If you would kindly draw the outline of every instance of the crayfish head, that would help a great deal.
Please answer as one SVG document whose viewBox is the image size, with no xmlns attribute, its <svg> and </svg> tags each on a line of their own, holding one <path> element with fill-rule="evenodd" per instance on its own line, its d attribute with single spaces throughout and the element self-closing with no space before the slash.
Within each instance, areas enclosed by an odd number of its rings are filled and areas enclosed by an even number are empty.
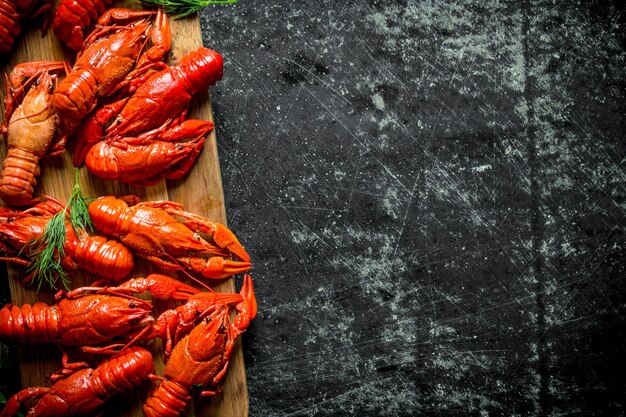
<svg viewBox="0 0 626 417">
<path fill-rule="evenodd" d="M 61 343 L 67 345 L 93 345 L 120 337 L 128 337 L 139 331 L 146 326 L 151 325 L 154 321 L 150 314 L 152 307 L 151 302 L 132 297 L 94 294 L 72 299 L 64 299 L 59 304 L 62 310 L 61 318 L 62 339 Z"/>
<path fill-rule="evenodd" d="M 24 115 L 29 118 L 33 123 L 43 121 L 50 117 L 51 114 L 54 114 L 54 110 L 51 106 L 52 99 L 52 95 L 54 88 L 54 84 L 53 79 L 56 79 L 56 76 L 52 76 L 46 71 L 42 71 L 40 75 L 26 95 L 23 102 Z"/>
<path fill-rule="evenodd" d="M 22 103 L 11 116 L 8 127 L 8 136 L 7 138 L 9 145 L 16 146 L 28 150 L 35 155 L 42 156 L 52 140 L 54 138 L 58 120 L 54 107 L 52 105 L 53 79 L 57 76 L 52 76 L 46 71 L 42 71 L 26 94 Z"/>
<path fill-rule="evenodd" d="M 133 333 L 141 329 L 154 323 L 154 318 L 150 315 L 152 304 L 147 301 L 135 298 L 115 297 L 120 299 L 115 302 L 119 303 L 119 307 L 113 310 L 111 315 L 107 318 L 108 325 L 103 322 L 103 334 L 112 337 Z"/>
<path fill-rule="evenodd" d="M 142 20 L 125 30 L 119 32 L 109 38 L 109 47 L 118 56 L 132 58 L 133 60 L 138 58 L 147 42 L 149 33 L 152 25 L 146 20 Z"/>
<path fill-rule="evenodd" d="M 209 360 L 216 357 L 222 357 L 225 353 L 229 338 L 231 334 L 230 329 L 229 311 L 228 307 L 224 306 L 201 322 L 190 334 L 188 347 L 189 355 L 195 360 L 200 362 Z"/>
</svg>

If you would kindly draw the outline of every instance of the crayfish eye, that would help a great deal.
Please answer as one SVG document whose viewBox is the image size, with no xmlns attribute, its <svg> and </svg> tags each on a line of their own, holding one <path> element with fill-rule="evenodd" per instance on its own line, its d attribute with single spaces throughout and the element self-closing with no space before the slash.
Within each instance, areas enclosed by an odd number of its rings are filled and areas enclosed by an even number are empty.
<svg viewBox="0 0 626 417">
<path fill-rule="evenodd" d="M 192 384 L 192 385 L 190 389 L 190 393 L 192 393 L 192 395 L 196 393 L 198 393 L 203 389 L 204 385 L 205 384 L 197 383 L 196 384 Z"/>
</svg>

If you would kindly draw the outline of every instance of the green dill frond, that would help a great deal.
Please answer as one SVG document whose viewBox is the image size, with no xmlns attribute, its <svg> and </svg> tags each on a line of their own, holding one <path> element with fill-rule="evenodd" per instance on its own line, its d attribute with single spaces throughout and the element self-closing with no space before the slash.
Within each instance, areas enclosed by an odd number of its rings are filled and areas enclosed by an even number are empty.
<svg viewBox="0 0 626 417">
<path fill-rule="evenodd" d="M 38 292 L 44 281 L 53 289 L 57 289 L 56 283 L 57 279 L 61 280 L 62 285 L 66 290 L 70 290 L 70 282 L 67 274 L 61 266 L 61 261 L 65 255 L 66 229 L 66 221 L 68 217 L 74 231 L 78 235 L 85 231 L 94 229 L 88 210 L 89 199 L 85 198 L 79 186 L 79 171 L 77 168 L 75 176 L 75 183 L 67 205 L 64 209 L 55 214 L 48 222 L 43 235 L 31 242 L 30 247 L 34 248 L 31 253 L 31 261 L 26 272 L 32 272 L 32 281 L 37 287 Z"/>
<path fill-rule="evenodd" d="M 162 7 L 167 14 L 174 15 L 176 19 L 184 17 L 199 11 L 204 8 L 210 5 L 231 4 L 236 4 L 238 0 L 219 0 L 215 1 L 209 0 L 141 0 L 147 4 Z"/>
<path fill-rule="evenodd" d="M 64 256 L 64 249 L 66 236 L 65 221 L 65 209 L 54 215 L 47 224 L 44 234 L 32 242 L 32 246 L 35 247 L 30 264 L 26 272 L 33 272 L 32 282 L 37 285 L 37 291 L 39 291 L 43 282 L 47 282 L 52 289 L 57 289 L 55 282 L 58 276 L 61 278 L 64 287 L 69 290 L 69 283 L 67 275 L 61 266 L 60 261 Z"/>
<path fill-rule="evenodd" d="M 70 222 L 78 236 L 83 231 L 93 231 L 93 225 L 88 210 L 89 203 L 93 200 L 84 197 L 79 185 L 79 170 L 76 168 L 75 175 L 75 184 L 68 202 L 67 208 L 69 212 Z"/>
</svg>

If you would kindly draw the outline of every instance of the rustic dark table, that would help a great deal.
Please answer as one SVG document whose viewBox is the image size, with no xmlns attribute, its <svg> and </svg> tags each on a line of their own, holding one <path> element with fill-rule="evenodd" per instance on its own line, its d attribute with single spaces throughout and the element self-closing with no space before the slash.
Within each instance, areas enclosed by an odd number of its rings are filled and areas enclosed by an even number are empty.
<svg viewBox="0 0 626 417">
<path fill-rule="evenodd" d="M 243 338 L 252 417 L 471 415 L 578 416 L 626 414 L 626 303 L 625 258 L 626 160 L 624 115 L 626 88 L 626 10 L 623 2 L 559 2 L 327 1 L 308 2 L 243 0 L 233 6 L 212 6 L 202 11 L 203 44 L 224 54 L 225 78 L 211 90 L 229 224 L 253 256 L 259 315 Z"/>
</svg>

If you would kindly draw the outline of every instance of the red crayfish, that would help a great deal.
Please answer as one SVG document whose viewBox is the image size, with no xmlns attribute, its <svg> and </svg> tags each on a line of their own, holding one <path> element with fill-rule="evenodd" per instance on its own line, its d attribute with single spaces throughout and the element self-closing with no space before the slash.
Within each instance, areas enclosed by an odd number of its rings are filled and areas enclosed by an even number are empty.
<svg viewBox="0 0 626 417">
<path fill-rule="evenodd" d="M 74 157 L 74 166 L 80 166 L 85 163 L 89 171 L 98 177 L 120 181 L 140 186 L 151 185 L 164 178 L 173 180 L 181 178 L 189 172 L 203 147 L 206 134 L 213 130 L 213 122 L 198 120 L 185 120 L 191 99 L 196 94 L 207 91 L 209 87 L 222 78 L 223 64 L 221 54 L 206 48 L 200 48 L 183 57 L 177 65 L 146 73 L 144 77 L 133 82 L 138 87 L 129 89 L 132 94 L 99 109 L 87 118 L 77 134 L 77 141 Z"/>
<path fill-rule="evenodd" d="M 150 315 L 152 304 L 148 301 L 139 299 L 135 297 L 105 294 L 88 294 L 76 298 L 64 297 L 52 306 L 39 301 L 33 305 L 27 304 L 20 307 L 9 304 L 0 310 L 0 340 L 24 343 L 49 344 L 54 343 L 64 346 L 80 347 L 85 346 L 92 348 L 97 345 L 118 339 L 131 340 L 155 321 Z M 93 348 L 104 352 L 111 351 L 108 346 L 103 348 Z"/>
<path fill-rule="evenodd" d="M 176 344 L 166 365 L 161 383 L 152 393 L 143 406 L 146 417 L 180 417 L 191 400 L 191 393 L 195 388 L 203 387 L 202 396 L 215 395 L 220 383 L 226 374 L 236 338 L 246 330 L 258 310 L 250 276 L 246 274 L 241 291 L 243 300 L 236 305 L 237 315 L 232 324 L 229 315 L 229 308 L 225 305 L 207 311 L 201 322 L 195 326 L 192 331 Z"/>
<path fill-rule="evenodd" d="M 168 17 L 161 11 L 156 12 L 154 25 L 148 20 L 155 12 L 139 10 L 119 9 L 110 9 L 101 16 L 98 22 L 98 26 L 85 41 L 85 47 L 78 55 L 73 69 L 58 86 L 53 96 L 53 103 L 60 118 L 62 126 L 67 134 L 72 134 L 86 115 L 96 107 L 99 98 L 108 96 L 122 88 L 138 75 L 162 59 L 170 49 L 171 35 Z M 153 45 L 144 51 L 149 35 Z M 126 25 L 115 24 L 118 22 L 133 22 Z"/>
<path fill-rule="evenodd" d="M 66 347 L 79 347 L 84 351 L 94 353 L 114 353 L 117 349 L 140 339 L 162 338 L 166 340 L 166 355 L 170 350 L 172 345 L 188 332 L 203 312 L 212 311 L 219 307 L 241 302 L 250 295 L 242 290 L 242 294 L 233 294 L 201 291 L 166 275 L 152 274 L 144 278 L 135 278 L 115 287 L 81 287 L 67 293 L 59 292 L 57 296 L 58 302 L 52 307 L 40 301 L 32 305 L 26 304 L 20 307 L 9 304 L 0 310 L 0 340 L 28 343 L 46 344 L 53 343 Z M 152 302 L 133 296 L 147 291 L 153 298 L 161 300 L 183 300 L 185 304 L 164 312 L 155 320 L 151 315 Z M 251 279 L 247 277 L 245 291 L 252 291 Z"/>
<path fill-rule="evenodd" d="M 20 35 L 21 31 L 21 20 L 28 18 L 34 18 L 40 15 L 52 7 L 52 0 L 0 0 L 0 54 L 9 52 L 14 44 L 16 37 Z"/>
<path fill-rule="evenodd" d="M 64 69 L 64 63 L 46 62 L 33 62 L 16 66 L 7 81 L 7 89 L 5 123 L 0 129 L 7 139 L 8 151 L 3 166 L 0 184 L 0 198 L 9 205 L 20 206 L 30 204 L 33 200 L 33 195 L 36 179 L 40 174 L 39 160 L 44 157 L 57 155 L 64 152 L 65 136 L 57 134 L 58 118 L 52 104 L 52 93 L 56 79 L 56 75 L 50 75 L 49 71 L 59 71 Z"/>
<path fill-rule="evenodd" d="M 109 240 L 102 236 L 91 236 L 85 233 L 78 236 L 68 221 L 65 223 L 66 238 L 64 249 L 64 256 L 60 261 L 62 268 L 68 272 L 80 269 L 103 276 L 108 280 L 117 281 L 125 277 L 132 271 L 134 264 L 132 252 L 125 246 L 117 241 Z M 20 211 L 4 207 L 0 208 L 0 249 L 14 256 L 0 258 L 24 265 L 30 265 L 30 258 L 39 247 L 37 242 L 43 235 L 50 219 L 64 208 L 61 203 L 47 196 L 47 201 L 38 203 L 26 210 Z M 19 257 L 20 253 L 24 253 L 26 257 Z"/>
<path fill-rule="evenodd" d="M 183 205 L 169 201 L 141 202 L 134 196 L 121 197 L 105 196 L 97 199 L 89 205 L 89 213 L 95 229 L 101 233 L 118 239 L 133 250 L 136 255 L 144 258 L 167 270 L 183 270 L 201 275 L 206 278 L 219 279 L 247 271 L 251 268 L 250 257 L 232 232 L 224 225 L 212 222 L 200 216 L 183 211 Z M 213 243 L 204 239 L 201 234 L 209 236 Z M 236 257 L 238 261 L 224 259 L 230 256 Z M 176 217 L 183 219 L 182 223 Z"/>
<path fill-rule="evenodd" d="M 85 363 L 65 363 L 65 368 L 52 376 L 53 386 L 49 388 L 43 387 L 26 388 L 11 397 L 6 404 L 4 410 L 0 413 L 0 417 L 9 417 L 17 415 L 24 403 L 33 400 L 38 400 L 36 404 L 29 409 L 27 416 L 48 417 L 77 416 L 91 415 L 100 409 L 105 402 L 115 396 L 123 394 L 151 378 L 154 374 L 154 364 L 152 354 L 144 348 L 138 347 L 131 347 L 99 364 L 95 369 L 90 367 Z"/>
</svg>

